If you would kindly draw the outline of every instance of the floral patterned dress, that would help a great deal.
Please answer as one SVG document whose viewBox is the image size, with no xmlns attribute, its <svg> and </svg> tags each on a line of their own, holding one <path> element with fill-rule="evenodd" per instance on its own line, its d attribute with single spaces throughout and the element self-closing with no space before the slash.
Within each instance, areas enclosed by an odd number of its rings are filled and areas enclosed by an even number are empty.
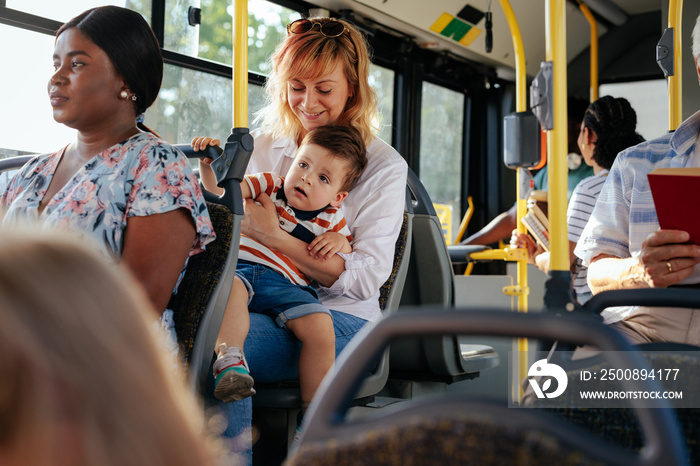
<svg viewBox="0 0 700 466">
<path fill-rule="evenodd" d="M 13 223 L 40 222 L 45 228 L 71 230 L 82 236 L 94 240 L 95 245 L 103 254 L 118 262 L 121 256 L 128 217 L 153 215 L 184 208 L 191 214 L 197 234 L 189 255 L 200 253 L 215 236 L 199 184 L 186 158 L 177 150 L 150 133 L 139 133 L 97 155 L 83 166 L 47 204 L 40 215 L 39 208 L 65 149 L 52 154 L 39 156 L 29 161 L 11 180 L 0 198 L 0 211 L 6 210 L 3 224 Z M 171 327 L 170 323 L 172 312 L 166 312 L 161 320 L 163 327 Z"/>
</svg>

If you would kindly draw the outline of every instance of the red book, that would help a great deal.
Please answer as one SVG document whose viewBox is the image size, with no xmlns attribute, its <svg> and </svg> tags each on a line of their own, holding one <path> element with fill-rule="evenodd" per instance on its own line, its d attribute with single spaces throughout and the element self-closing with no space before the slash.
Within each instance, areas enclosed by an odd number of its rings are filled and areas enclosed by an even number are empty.
<svg viewBox="0 0 700 466">
<path fill-rule="evenodd" d="M 688 167 L 680 168 L 657 168 L 647 175 L 658 219 L 661 229 L 683 230 L 690 234 L 690 242 L 700 245 L 700 216 L 689 207 L 697 202 L 700 197 L 700 168 Z"/>
</svg>

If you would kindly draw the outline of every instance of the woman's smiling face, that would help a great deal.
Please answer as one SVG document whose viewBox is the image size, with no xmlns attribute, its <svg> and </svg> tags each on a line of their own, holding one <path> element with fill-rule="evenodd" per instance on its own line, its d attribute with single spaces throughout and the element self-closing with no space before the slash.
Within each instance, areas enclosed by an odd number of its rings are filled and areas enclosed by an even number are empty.
<svg viewBox="0 0 700 466">
<path fill-rule="evenodd" d="M 339 62 L 332 71 L 325 75 L 308 78 L 299 77 L 288 81 L 287 97 L 289 106 L 304 128 L 301 137 L 313 129 L 322 126 L 335 124 L 345 109 L 348 99 L 351 95 L 349 86 L 342 67 Z"/>
</svg>

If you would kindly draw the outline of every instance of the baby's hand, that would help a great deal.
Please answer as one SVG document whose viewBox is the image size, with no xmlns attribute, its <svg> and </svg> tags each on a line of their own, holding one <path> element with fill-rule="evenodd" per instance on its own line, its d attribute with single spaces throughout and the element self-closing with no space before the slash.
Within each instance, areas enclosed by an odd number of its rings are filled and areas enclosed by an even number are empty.
<svg viewBox="0 0 700 466">
<path fill-rule="evenodd" d="M 338 252 L 347 253 L 352 252 L 352 248 L 346 237 L 340 233 L 332 232 L 326 232 L 316 237 L 309 245 L 308 248 L 311 255 L 318 259 L 326 260 Z"/>
<path fill-rule="evenodd" d="M 214 138 L 208 137 L 195 137 L 191 142 L 191 146 L 195 151 L 206 150 L 209 145 L 214 146 L 222 146 L 219 140 Z"/>
</svg>

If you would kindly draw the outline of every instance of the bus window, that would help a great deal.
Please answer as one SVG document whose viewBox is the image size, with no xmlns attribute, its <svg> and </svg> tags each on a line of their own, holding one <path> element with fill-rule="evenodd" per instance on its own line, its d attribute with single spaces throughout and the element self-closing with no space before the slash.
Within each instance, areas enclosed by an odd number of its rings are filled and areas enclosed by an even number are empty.
<svg viewBox="0 0 700 466">
<path fill-rule="evenodd" d="M 0 116 L 0 158 L 34 152 L 50 152 L 59 149 L 57 141 L 70 141 L 75 139 L 75 131 L 63 125 L 57 124 L 53 119 L 47 92 L 47 83 L 53 73 L 52 58 L 54 37 L 0 24 L 0 44 L 4 44 L 0 49 L 0 62 L 4 64 L 0 81 L 5 91 Z M 10 46 L 6 44 L 21 44 L 21 46 Z"/>
<path fill-rule="evenodd" d="M 164 77 L 158 100 L 146 111 L 145 124 L 155 130 L 161 137 L 170 142 L 184 144 L 190 142 L 193 137 L 204 135 L 228 135 L 232 126 L 232 113 L 231 80 L 224 77 L 165 64 Z"/>
<path fill-rule="evenodd" d="M 167 0 L 165 31 L 165 39 L 164 48 L 186 55 L 210 60 L 227 65 L 232 65 L 232 5 L 230 0 L 200 0 L 200 5 L 202 18 L 201 25 L 195 28 L 182 19 L 187 17 L 187 11 L 192 2 L 184 2 L 180 0 Z M 248 5 L 248 42 L 249 46 L 248 57 L 248 69 L 253 72 L 264 74 L 269 72 L 269 56 L 286 33 L 286 25 L 292 21 L 301 17 L 299 12 L 262 0 L 249 0 Z"/>
<path fill-rule="evenodd" d="M 380 117 L 380 132 L 378 136 L 388 144 L 392 144 L 393 108 L 395 72 L 391 70 L 374 64 L 370 68 L 369 85 L 377 92 Z"/>
<path fill-rule="evenodd" d="M 99 6 L 108 5 L 122 6 L 137 11 L 143 15 L 150 24 L 151 20 L 152 0 L 114 0 L 110 1 L 100 0 L 72 0 L 69 2 L 61 2 L 53 0 L 6 0 L 2 5 L 9 8 L 58 21 L 63 23 L 69 20 L 88 9 Z"/>
<path fill-rule="evenodd" d="M 424 81 L 422 88 L 420 150 L 420 178 L 434 202 L 442 213 L 441 220 L 447 241 L 451 243 L 457 234 L 461 218 L 461 194 L 464 107 L 465 101 L 464 94 Z"/>
<path fill-rule="evenodd" d="M 637 131 L 647 140 L 661 136 L 668 131 L 668 93 L 667 84 L 665 79 L 622 83 L 603 84 L 599 86 L 599 96 L 610 95 L 614 97 L 622 97 L 628 100 L 637 115 Z"/>
<path fill-rule="evenodd" d="M 266 75 L 271 71 L 269 57 L 277 45 L 282 41 L 286 34 L 286 25 L 297 19 L 301 19 L 301 13 L 263 0 L 249 0 L 248 5 L 249 12 L 248 19 L 248 70 Z"/>
</svg>

